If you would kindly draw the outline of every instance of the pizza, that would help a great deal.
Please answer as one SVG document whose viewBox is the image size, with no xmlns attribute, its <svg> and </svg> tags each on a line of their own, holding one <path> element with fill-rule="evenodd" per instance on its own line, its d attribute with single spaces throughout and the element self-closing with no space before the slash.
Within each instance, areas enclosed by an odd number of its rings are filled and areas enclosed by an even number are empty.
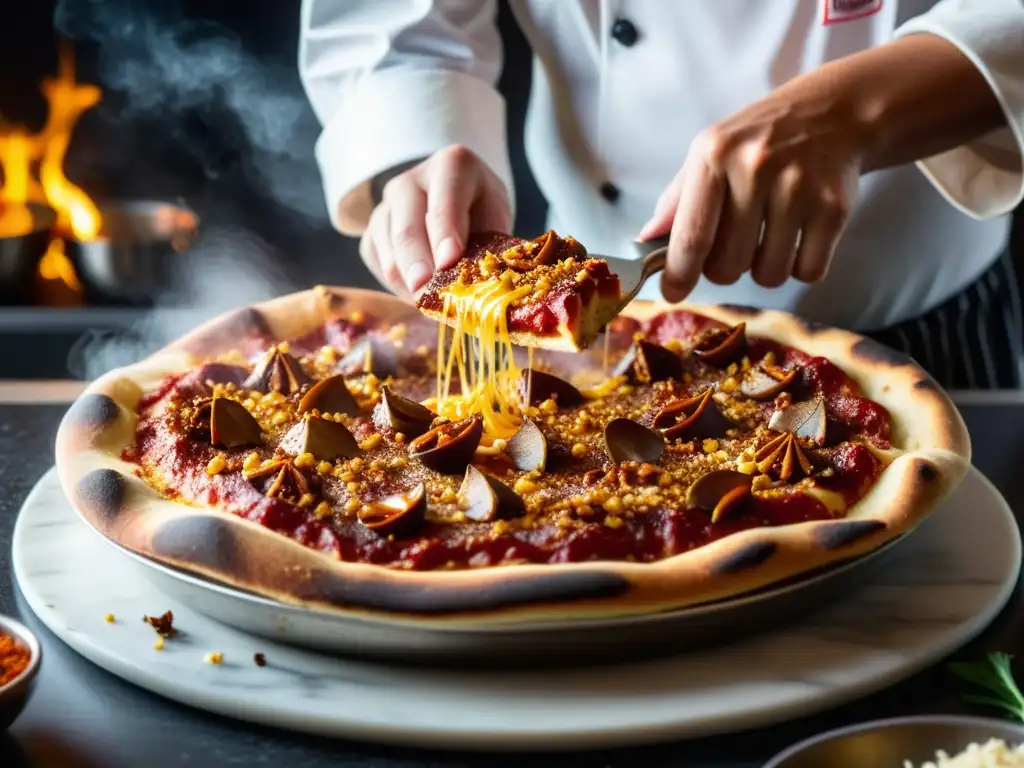
<svg viewBox="0 0 1024 768">
<path fill-rule="evenodd" d="M 618 278 L 611 274 L 605 261 L 588 257 L 584 246 L 571 237 L 561 238 L 552 230 L 537 238 L 526 240 L 499 233 L 484 233 L 473 236 L 467 245 L 466 255 L 452 267 L 436 272 L 421 294 L 416 304 L 426 316 L 451 326 L 457 338 L 464 328 L 470 333 L 506 330 L 512 343 L 526 347 L 576 351 L 589 346 L 620 309 L 621 289 Z"/>
<path fill-rule="evenodd" d="M 322 611 L 456 625 L 636 615 L 729 599 L 865 554 L 913 529 L 962 479 L 970 461 L 970 444 L 964 424 L 945 392 L 914 362 L 868 339 L 779 312 L 732 306 L 684 306 L 635 301 L 581 352 L 513 346 L 513 327 L 546 334 L 549 325 L 530 325 L 538 309 L 503 301 L 490 329 L 453 329 L 394 297 L 373 291 L 320 287 L 228 313 L 146 359 L 95 380 L 69 410 L 57 435 L 57 465 L 64 490 L 84 520 L 121 548 L 252 593 Z M 487 234 L 477 255 L 508 253 L 514 239 Z M 427 291 L 443 294 L 443 277 Z"/>
</svg>

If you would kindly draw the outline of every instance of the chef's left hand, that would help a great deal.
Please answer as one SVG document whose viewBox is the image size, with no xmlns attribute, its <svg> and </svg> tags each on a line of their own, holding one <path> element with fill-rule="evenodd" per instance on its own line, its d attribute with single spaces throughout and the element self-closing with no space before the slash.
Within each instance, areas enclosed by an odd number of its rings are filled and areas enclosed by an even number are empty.
<svg viewBox="0 0 1024 768">
<path fill-rule="evenodd" d="M 654 214 L 637 238 L 645 240 L 671 232 L 667 265 L 661 283 L 667 301 L 680 301 L 690 293 L 702 274 L 714 284 L 734 284 L 747 270 L 761 286 L 777 287 L 791 277 L 806 282 L 821 281 L 827 274 L 832 255 L 856 196 L 862 153 L 856 120 L 825 92 L 791 94 L 786 86 L 702 132 L 692 143 L 683 167 L 661 195 Z"/>
</svg>

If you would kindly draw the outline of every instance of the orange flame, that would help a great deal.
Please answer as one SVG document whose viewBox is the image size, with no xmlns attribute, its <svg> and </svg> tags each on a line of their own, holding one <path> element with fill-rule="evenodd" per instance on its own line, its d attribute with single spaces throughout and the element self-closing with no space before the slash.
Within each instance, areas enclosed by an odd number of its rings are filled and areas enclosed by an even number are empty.
<svg viewBox="0 0 1024 768">
<path fill-rule="evenodd" d="M 99 102 L 102 93 L 98 87 L 87 84 L 76 84 L 72 50 L 64 45 L 60 52 L 58 78 L 45 80 L 41 88 L 49 104 L 49 116 L 41 134 L 45 140 L 40 169 L 40 176 L 47 202 L 57 211 L 59 231 L 72 233 L 79 240 L 89 240 L 98 236 L 101 226 L 100 214 L 94 203 L 83 191 L 68 180 L 63 171 L 64 160 L 74 126 L 83 112 Z"/>
<path fill-rule="evenodd" d="M 75 83 L 73 49 L 62 41 L 57 77 L 44 80 L 42 87 L 49 109 L 47 121 L 40 133 L 30 134 L 20 126 L 0 132 L 0 168 L 3 172 L 4 184 L 0 189 L 0 237 L 9 237 L 27 233 L 33 226 L 32 216 L 24 204 L 28 202 L 45 202 L 57 212 L 56 230 L 58 234 L 85 241 L 97 238 L 102 228 L 102 219 L 96 206 L 89 196 L 65 177 L 63 165 L 74 127 L 83 112 L 98 103 L 102 94 L 97 86 Z M 56 236 L 39 264 L 39 274 L 46 279 L 59 279 L 75 290 L 81 289 L 73 268 L 65 253 L 65 242 Z M 34 163 L 39 166 L 38 181 L 31 173 Z"/>
<path fill-rule="evenodd" d="M 15 129 L 4 135 L 0 135 L 0 163 L 4 171 L 4 185 L 0 189 L 0 237 L 18 237 L 31 231 L 34 222 L 31 213 L 24 205 L 28 200 L 30 173 L 30 136 L 22 129 Z"/>
</svg>

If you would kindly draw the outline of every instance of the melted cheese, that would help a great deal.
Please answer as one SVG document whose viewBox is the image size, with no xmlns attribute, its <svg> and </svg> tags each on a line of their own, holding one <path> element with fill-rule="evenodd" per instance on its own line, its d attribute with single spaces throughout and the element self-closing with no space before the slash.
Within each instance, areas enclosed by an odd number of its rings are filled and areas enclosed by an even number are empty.
<svg viewBox="0 0 1024 768">
<path fill-rule="evenodd" d="M 455 421 L 477 414 L 483 417 L 485 435 L 489 441 L 510 437 L 520 427 L 522 407 L 518 390 L 520 372 L 515 362 L 507 322 L 507 312 L 510 305 L 528 295 L 533 288 L 528 285 L 515 288 L 512 282 L 513 273 L 507 270 L 498 281 L 464 285 L 456 283 L 444 292 L 443 317 L 452 320 L 452 340 L 447 344 L 447 322 L 441 322 L 439 329 L 436 411 L 440 415 Z M 457 373 L 461 392 L 455 395 L 451 390 L 452 379 Z"/>
</svg>

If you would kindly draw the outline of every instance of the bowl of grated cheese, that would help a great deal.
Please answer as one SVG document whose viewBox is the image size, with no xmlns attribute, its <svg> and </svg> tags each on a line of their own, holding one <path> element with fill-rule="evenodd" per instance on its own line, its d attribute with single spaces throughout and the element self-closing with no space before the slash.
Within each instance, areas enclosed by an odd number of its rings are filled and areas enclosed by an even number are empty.
<svg viewBox="0 0 1024 768">
<path fill-rule="evenodd" d="M 1024 768 L 1024 725 L 996 719 L 953 716 L 919 716 L 868 722 L 820 734 L 787 749 L 766 763 L 765 768 L 912 768 Z"/>
</svg>

